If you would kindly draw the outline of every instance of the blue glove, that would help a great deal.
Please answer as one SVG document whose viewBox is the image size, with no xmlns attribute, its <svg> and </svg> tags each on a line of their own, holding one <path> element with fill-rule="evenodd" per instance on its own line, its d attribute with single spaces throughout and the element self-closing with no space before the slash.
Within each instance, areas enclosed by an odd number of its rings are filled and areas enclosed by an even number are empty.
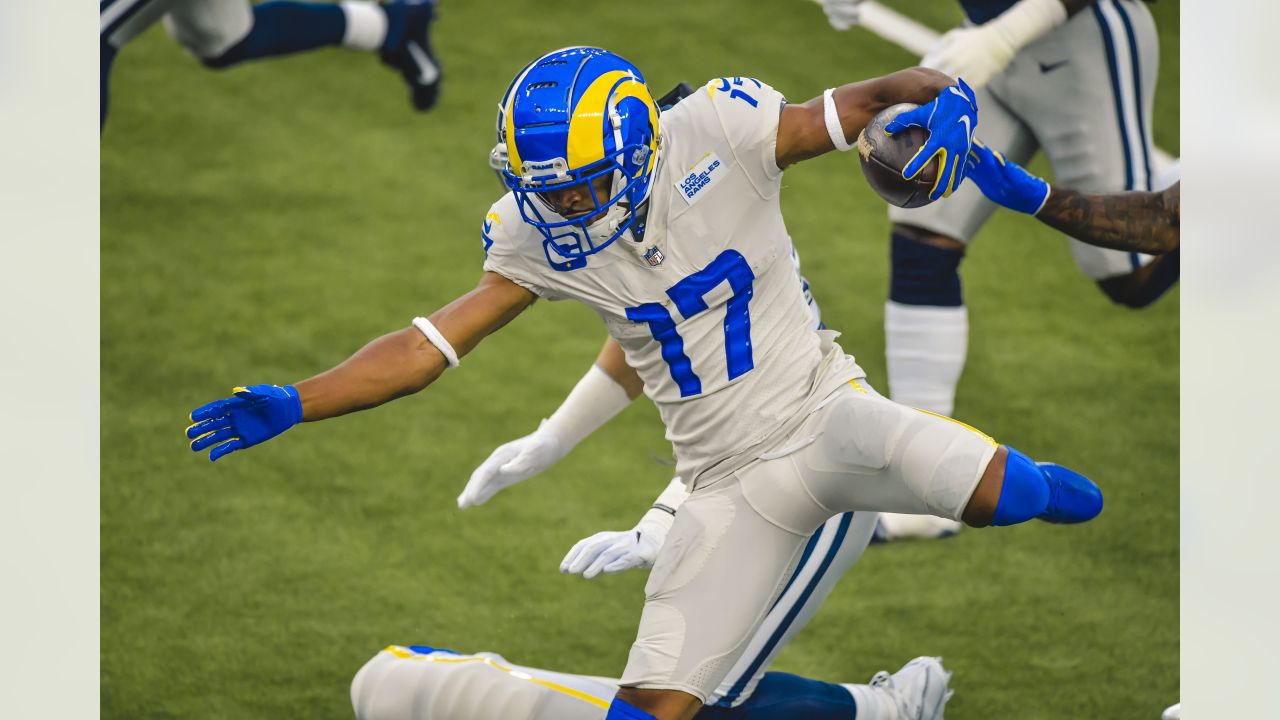
<svg viewBox="0 0 1280 720">
<path fill-rule="evenodd" d="M 1050 184 L 1043 179 L 1031 174 L 1017 164 L 1008 160 L 1000 152 L 992 150 L 976 139 L 966 161 L 969 177 L 975 182 L 987 198 L 998 205 L 1034 216 L 1042 208 L 1050 193 Z"/>
<path fill-rule="evenodd" d="M 976 98 L 971 88 L 960 78 L 957 85 L 947 87 L 931 102 L 900 114 L 885 126 L 885 132 L 891 135 L 913 126 L 924 127 L 929 133 L 928 140 L 905 166 L 902 175 L 909 180 L 915 177 L 936 157 L 940 158 L 940 170 L 938 178 L 929 195 L 930 201 L 946 197 L 959 187 L 965 176 L 965 160 L 971 147 L 973 133 L 978 123 Z"/>
<path fill-rule="evenodd" d="M 280 386 L 262 384 L 246 387 L 238 387 L 233 390 L 234 396 L 209 403 L 194 410 L 190 416 L 192 424 L 185 430 L 193 451 L 198 452 L 211 447 L 210 460 L 215 461 L 226 454 L 256 445 L 282 433 L 302 421 L 302 407 L 297 391 L 293 386 Z"/>
</svg>

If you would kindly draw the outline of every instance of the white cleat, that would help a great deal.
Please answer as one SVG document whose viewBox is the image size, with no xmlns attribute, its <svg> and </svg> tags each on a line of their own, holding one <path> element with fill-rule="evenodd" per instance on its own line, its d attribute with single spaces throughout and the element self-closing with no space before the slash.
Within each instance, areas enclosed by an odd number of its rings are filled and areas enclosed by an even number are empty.
<svg viewBox="0 0 1280 720">
<path fill-rule="evenodd" d="M 884 690 L 893 701 L 896 712 L 896 720 L 943 720 L 944 706 L 953 693 L 948 684 L 952 673 L 944 668 L 939 657 L 922 657 L 913 659 L 892 675 L 882 671 L 873 676 L 869 684 L 873 687 Z"/>
<path fill-rule="evenodd" d="M 1180 702 L 1164 710 L 1161 716 L 1161 720 L 1181 720 Z"/>
<path fill-rule="evenodd" d="M 881 512 L 878 518 L 874 538 L 877 542 L 888 542 L 905 539 L 919 539 L 944 538 L 957 534 L 963 526 L 961 522 L 929 515 L 912 515 Z"/>
</svg>

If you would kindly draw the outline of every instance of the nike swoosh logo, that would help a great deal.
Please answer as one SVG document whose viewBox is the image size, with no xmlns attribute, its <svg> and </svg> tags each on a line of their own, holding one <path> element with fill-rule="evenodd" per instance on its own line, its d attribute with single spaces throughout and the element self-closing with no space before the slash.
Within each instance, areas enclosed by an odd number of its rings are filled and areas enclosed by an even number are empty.
<svg viewBox="0 0 1280 720">
<path fill-rule="evenodd" d="M 966 95 L 955 86 L 953 85 L 948 88 L 950 92 L 955 94 L 967 100 L 970 99 Z"/>
<path fill-rule="evenodd" d="M 1048 73 L 1069 63 L 1070 59 L 1052 63 L 1039 62 L 1039 66 L 1042 72 L 1043 73 Z"/>
<path fill-rule="evenodd" d="M 966 138 L 970 137 L 972 133 L 972 130 L 970 118 L 966 115 L 958 119 L 956 123 L 961 123 L 965 125 L 966 129 Z"/>
<path fill-rule="evenodd" d="M 405 45 L 411 57 L 419 69 L 420 74 L 418 80 L 421 84 L 430 85 L 437 81 L 440 76 L 440 72 L 437 66 L 417 42 L 409 42 Z"/>
</svg>

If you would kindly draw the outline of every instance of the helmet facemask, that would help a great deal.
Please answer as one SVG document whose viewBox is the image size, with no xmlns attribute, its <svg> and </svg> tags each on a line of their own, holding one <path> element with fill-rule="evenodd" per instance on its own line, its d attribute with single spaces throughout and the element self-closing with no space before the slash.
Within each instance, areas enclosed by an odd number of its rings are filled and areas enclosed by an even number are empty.
<svg viewBox="0 0 1280 720">
<path fill-rule="evenodd" d="M 593 48 L 567 48 L 534 61 L 512 84 L 500 110 L 498 140 L 509 154 L 501 176 L 516 200 L 522 219 L 541 233 L 549 262 L 564 269 L 581 267 L 583 263 L 571 262 L 598 252 L 629 231 L 638 236 L 644 231 L 636 216 L 648 199 L 656 158 L 658 113 L 639 71 L 618 56 Z"/>
</svg>

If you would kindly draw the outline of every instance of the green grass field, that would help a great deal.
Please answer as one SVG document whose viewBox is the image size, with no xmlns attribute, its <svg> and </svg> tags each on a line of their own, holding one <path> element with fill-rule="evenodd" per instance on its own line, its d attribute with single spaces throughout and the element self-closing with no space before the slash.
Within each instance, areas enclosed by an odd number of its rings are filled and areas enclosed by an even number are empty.
<svg viewBox="0 0 1280 720">
<path fill-rule="evenodd" d="M 533 430 L 587 368 L 604 335 L 597 317 L 584 307 L 541 302 L 422 395 L 367 413 L 297 429 L 288 436 L 214 464 L 189 452 L 182 433 L 188 411 L 239 384 L 296 381 L 339 362 L 373 336 L 401 327 L 472 287 L 482 262 L 479 221 L 500 189 L 485 165 L 497 100 L 513 72 L 542 51 L 570 44 L 602 44 L 638 63 L 657 91 L 722 75 L 757 75 L 798 100 L 836 84 L 912 65 L 913 57 L 861 30 L 833 33 L 816 5 L 798 0 L 748 5 L 728 0 L 640 5 L 446 2 L 435 38 L 447 73 L 440 106 L 428 115 L 411 114 L 399 78 L 368 57 L 339 49 L 210 73 L 155 27 L 122 53 L 113 74 L 112 111 L 102 142 L 102 312 L 101 701 L 103 718 L 349 718 L 349 680 L 364 661 L 390 642 L 501 652 L 516 663 L 615 677 L 623 667 L 642 601 L 642 572 L 585 581 L 556 572 L 571 543 L 595 530 L 628 528 L 669 478 L 662 430 L 652 405 L 639 401 L 545 476 L 506 492 L 482 508 L 459 513 L 453 501 L 475 466 L 499 443 Z M 1036 457 L 1067 462 L 1101 481 L 1109 504 L 1098 521 L 1074 529 L 1037 524 L 870 549 L 775 668 L 856 683 L 919 654 L 941 654 L 955 672 L 949 718 L 1154 718 L 1178 697 L 1178 292 L 1140 313 L 1115 307 L 1075 268 L 1061 239 L 1028 219 L 1003 212 L 989 224 L 963 267 L 973 335 L 956 415 Z M 882 315 L 887 288 L 887 223 L 883 205 L 863 183 L 852 158 L 828 156 L 788 172 L 783 207 L 827 320 L 884 390 Z M 1178 153 L 1178 2 L 1151 5 L 1161 29 L 1163 58 L 1154 125 L 1158 144 Z M 951 0 L 912 0 L 899 6 L 942 29 L 960 17 Z"/>
</svg>

